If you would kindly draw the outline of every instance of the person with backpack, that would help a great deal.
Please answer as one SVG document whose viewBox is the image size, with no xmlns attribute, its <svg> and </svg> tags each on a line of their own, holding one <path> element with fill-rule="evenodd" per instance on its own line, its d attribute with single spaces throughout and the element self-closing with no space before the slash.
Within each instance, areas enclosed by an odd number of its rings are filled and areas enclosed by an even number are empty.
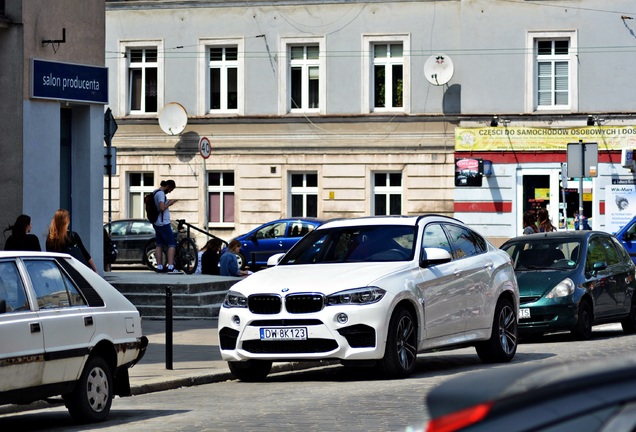
<svg viewBox="0 0 636 432">
<path fill-rule="evenodd" d="M 154 199 L 147 205 L 147 215 L 155 230 L 156 238 L 156 245 L 155 256 L 157 260 L 156 272 L 161 273 L 180 274 L 182 272 L 174 267 L 174 263 L 176 247 L 176 240 L 170 222 L 170 214 L 169 207 L 176 203 L 177 199 L 168 199 L 167 194 L 173 191 L 176 187 L 174 180 L 166 180 L 160 182 L 160 188 L 153 192 Z M 167 266 L 164 268 L 162 257 L 164 248 L 167 248 Z M 155 214 L 148 210 L 149 205 L 153 203 L 156 210 Z"/>
</svg>

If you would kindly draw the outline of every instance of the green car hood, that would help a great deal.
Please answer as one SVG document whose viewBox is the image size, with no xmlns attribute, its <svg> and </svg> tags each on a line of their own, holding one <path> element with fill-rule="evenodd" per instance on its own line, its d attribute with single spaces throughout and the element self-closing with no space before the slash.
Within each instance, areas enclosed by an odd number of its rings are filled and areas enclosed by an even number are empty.
<svg viewBox="0 0 636 432">
<path fill-rule="evenodd" d="M 548 292 L 563 280 L 569 277 L 576 283 L 576 280 L 572 278 L 575 272 L 559 270 L 535 270 L 533 271 L 525 271 L 515 272 L 516 278 L 518 283 L 520 295 L 521 297 L 538 296 L 542 296 Z"/>
</svg>

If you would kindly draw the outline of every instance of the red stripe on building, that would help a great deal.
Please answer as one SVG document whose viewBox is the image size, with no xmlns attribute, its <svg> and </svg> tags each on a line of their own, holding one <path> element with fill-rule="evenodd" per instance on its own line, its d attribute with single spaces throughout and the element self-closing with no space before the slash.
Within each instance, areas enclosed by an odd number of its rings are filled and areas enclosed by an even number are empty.
<svg viewBox="0 0 636 432">
<path fill-rule="evenodd" d="M 496 202 L 454 202 L 454 211 L 457 213 L 512 213 L 512 201 L 498 201 Z"/>
<path fill-rule="evenodd" d="M 543 162 L 552 163 L 556 162 L 561 163 L 567 162 L 567 151 L 556 151 L 516 152 L 512 151 L 500 152 L 462 152 L 454 152 L 455 158 L 471 158 L 489 160 L 494 164 L 537 163 Z M 621 160 L 621 153 L 614 151 L 598 151 L 598 163 L 612 163 L 619 164 Z"/>
</svg>

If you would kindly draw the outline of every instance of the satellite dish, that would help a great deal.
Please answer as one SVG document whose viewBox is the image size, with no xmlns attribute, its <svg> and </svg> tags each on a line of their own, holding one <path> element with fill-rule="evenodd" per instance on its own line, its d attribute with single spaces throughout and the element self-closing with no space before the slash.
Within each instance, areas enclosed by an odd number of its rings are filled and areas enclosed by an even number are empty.
<svg viewBox="0 0 636 432">
<path fill-rule="evenodd" d="M 172 102 L 164 106 L 159 114 L 159 124 L 164 133 L 171 135 L 179 135 L 186 127 L 188 118 L 187 113 L 184 107 L 178 103 Z"/>
<path fill-rule="evenodd" d="M 428 58 L 424 66 L 424 73 L 427 80 L 433 85 L 440 86 L 449 82 L 453 75 L 454 71 L 452 60 L 444 54 L 439 53 Z"/>
</svg>

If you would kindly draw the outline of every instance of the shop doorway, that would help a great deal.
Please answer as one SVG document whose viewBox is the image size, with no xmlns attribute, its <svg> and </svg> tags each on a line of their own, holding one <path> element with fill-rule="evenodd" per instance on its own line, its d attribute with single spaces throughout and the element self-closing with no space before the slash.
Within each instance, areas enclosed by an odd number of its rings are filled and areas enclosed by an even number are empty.
<svg viewBox="0 0 636 432">
<path fill-rule="evenodd" d="M 532 211 L 536 213 L 541 208 L 547 209 L 553 225 L 560 230 L 574 229 L 574 212 L 579 208 L 579 194 L 578 181 L 572 180 L 563 183 L 561 177 L 561 169 L 560 165 L 551 169 L 523 169 L 518 171 L 517 196 L 518 207 L 517 216 L 517 233 L 521 233 L 523 229 L 523 215 L 525 211 Z M 584 214 L 590 218 L 592 208 L 591 179 L 584 182 L 583 192 Z"/>
</svg>

